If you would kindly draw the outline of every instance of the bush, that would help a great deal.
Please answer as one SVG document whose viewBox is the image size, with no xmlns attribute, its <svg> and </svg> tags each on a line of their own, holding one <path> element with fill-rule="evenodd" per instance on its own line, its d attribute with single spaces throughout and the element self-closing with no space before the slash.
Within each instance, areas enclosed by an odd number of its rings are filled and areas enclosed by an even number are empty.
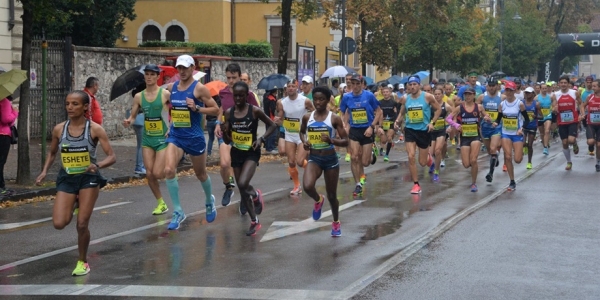
<svg viewBox="0 0 600 300">
<path fill-rule="evenodd" d="M 255 41 L 253 40 L 246 44 L 233 43 L 227 44 L 199 43 L 190 42 L 168 41 L 147 41 L 140 44 L 139 47 L 159 47 L 182 48 L 194 48 L 194 54 L 239 57 L 264 58 L 272 58 L 273 54 L 272 48 L 270 44 L 263 41 Z"/>
</svg>

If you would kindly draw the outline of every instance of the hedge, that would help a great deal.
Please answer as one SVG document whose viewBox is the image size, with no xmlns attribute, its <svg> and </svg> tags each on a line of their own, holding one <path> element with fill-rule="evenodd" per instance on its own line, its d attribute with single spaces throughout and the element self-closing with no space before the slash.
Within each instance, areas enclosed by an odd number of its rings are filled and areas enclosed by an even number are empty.
<svg viewBox="0 0 600 300">
<path fill-rule="evenodd" d="M 233 43 L 225 44 L 204 43 L 192 42 L 166 41 L 147 41 L 140 44 L 139 47 L 157 47 L 180 48 L 194 48 L 194 54 L 213 55 L 221 56 L 240 57 L 263 58 L 273 58 L 273 53 L 270 43 L 255 41 L 251 41 L 246 44 Z"/>
</svg>

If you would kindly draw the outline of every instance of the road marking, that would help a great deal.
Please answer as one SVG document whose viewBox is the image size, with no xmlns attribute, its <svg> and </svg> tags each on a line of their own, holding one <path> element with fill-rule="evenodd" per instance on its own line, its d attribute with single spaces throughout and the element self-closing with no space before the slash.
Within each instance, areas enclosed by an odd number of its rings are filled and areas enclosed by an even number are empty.
<svg viewBox="0 0 600 300">
<path fill-rule="evenodd" d="M 10 223 L 4 224 L 0 224 L 0 230 L 6 230 L 13 229 L 17 228 L 45 222 L 53 220 L 52 219 L 52 217 L 47 217 L 49 218 L 45 218 L 31 221 L 23 222 Z M 108 208 L 127 204 L 131 203 L 133 203 L 128 201 L 126 202 L 121 202 L 103 206 L 93 208 L 94 211 Z"/>
<path fill-rule="evenodd" d="M 99 295 L 104 296 L 131 297 L 191 298 L 244 299 L 288 299 L 292 300 L 299 299 L 339 299 L 339 292 L 335 291 L 315 290 L 271 289 L 257 289 L 210 287 L 176 286 L 121 285 L 68 285 L 0 285 L 0 295 L 7 296 L 28 295 L 75 296 L 73 295 L 90 296 Z"/>
<path fill-rule="evenodd" d="M 322 227 L 328 226 L 331 224 L 328 222 L 322 222 L 314 221 L 312 217 L 299 222 L 281 221 L 276 221 L 272 223 L 267 232 L 261 239 L 260 242 L 264 242 L 285 237 L 291 235 L 311 230 Z M 354 201 L 344 204 L 339 207 L 339 211 L 341 211 L 359 204 L 367 200 L 354 200 Z M 330 209 L 329 211 L 322 213 L 321 218 L 330 217 L 332 213 Z"/>
</svg>

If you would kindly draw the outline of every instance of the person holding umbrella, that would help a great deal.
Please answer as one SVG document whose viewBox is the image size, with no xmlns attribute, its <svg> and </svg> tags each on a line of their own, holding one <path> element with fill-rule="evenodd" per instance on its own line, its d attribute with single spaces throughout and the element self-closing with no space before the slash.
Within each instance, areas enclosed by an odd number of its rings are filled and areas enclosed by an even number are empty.
<svg viewBox="0 0 600 300">
<path fill-rule="evenodd" d="M 144 115 L 142 142 L 142 154 L 146 171 L 146 176 L 148 181 L 148 185 L 157 201 L 157 206 L 152 213 L 154 215 L 160 215 L 167 212 L 168 208 L 163 199 L 158 180 L 164 178 L 166 149 L 167 147 L 166 138 L 168 131 L 166 120 L 168 121 L 168 117 L 161 112 L 168 111 L 168 106 L 170 99 L 170 91 L 159 87 L 157 83 L 159 78 L 160 71 L 159 67 L 153 64 L 149 64 L 144 68 L 146 89 L 138 93 L 134 97 L 130 117 L 123 121 L 123 125 L 127 127 L 135 122 L 138 112 L 143 111 Z"/>
<path fill-rule="evenodd" d="M 7 195 L 9 192 L 6 188 L 3 170 L 8 157 L 9 152 L 11 144 L 12 136 L 12 132 L 11 127 L 15 122 L 18 116 L 18 111 L 14 110 L 11 101 L 13 97 L 9 96 L 0 101 L 0 197 Z"/>
</svg>

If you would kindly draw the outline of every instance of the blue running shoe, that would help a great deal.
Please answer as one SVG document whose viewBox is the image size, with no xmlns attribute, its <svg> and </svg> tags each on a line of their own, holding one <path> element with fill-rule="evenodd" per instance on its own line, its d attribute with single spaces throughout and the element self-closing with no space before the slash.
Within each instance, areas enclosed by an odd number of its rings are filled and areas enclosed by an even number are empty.
<svg viewBox="0 0 600 300">
<path fill-rule="evenodd" d="M 215 199 L 214 195 L 211 195 L 211 202 L 207 204 L 206 205 L 206 218 L 207 222 L 211 223 L 216 219 L 217 215 L 217 211 L 214 204 L 215 200 Z"/>
<path fill-rule="evenodd" d="M 549 156 L 549 148 L 548 147 L 544 147 L 543 154 L 547 156 L 548 154 Z"/>
<path fill-rule="evenodd" d="M 339 221 L 337 222 L 332 222 L 332 227 L 331 236 L 334 237 L 338 237 L 342 235 L 341 230 L 341 225 Z"/>
<path fill-rule="evenodd" d="M 435 168 L 435 163 L 432 163 L 429 169 L 429 172 L 430 174 L 434 172 Z"/>
<path fill-rule="evenodd" d="M 438 174 L 434 174 L 433 177 L 433 182 L 435 183 L 439 183 L 440 181 L 439 176 Z"/>
<path fill-rule="evenodd" d="M 174 211 L 172 219 L 168 226 L 168 230 L 176 230 L 180 228 L 180 224 L 186 219 L 186 217 L 184 213 L 179 211 Z"/>
<path fill-rule="evenodd" d="M 321 215 L 322 207 L 324 203 L 324 196 L 322 195 L 320 195 L 320 201 L 315 203 L 313 211 L 312 216 L 315 221 L 320 219 Z"/>
<path fill-rule="evenodd" d="M 471 192 L 477 192 L 478 190 L 477 186 L 476 184 L 472 184 L 471 187 Z"/>
</svg>

